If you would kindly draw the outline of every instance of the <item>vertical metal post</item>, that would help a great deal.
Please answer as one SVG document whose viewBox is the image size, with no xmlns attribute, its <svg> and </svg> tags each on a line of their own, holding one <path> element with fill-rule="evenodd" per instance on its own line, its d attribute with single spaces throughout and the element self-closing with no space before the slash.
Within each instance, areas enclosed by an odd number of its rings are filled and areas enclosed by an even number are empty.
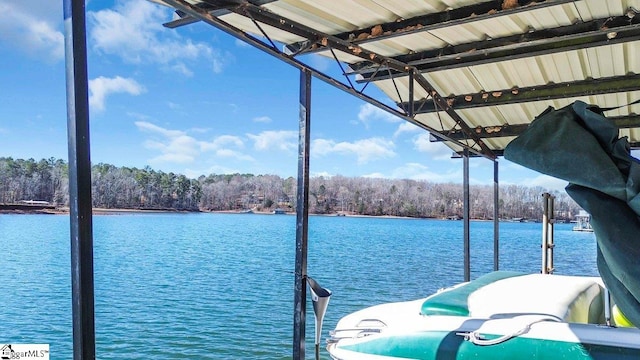
<svg viewBox="0 0 640 360">
<path fill-rule="evenodd" d="M 413 118 L 414 114 L 414 70 L 409 71 L 409 105 L 408 116 Z"/>
<path fill-rule="evenodd" d="M 293 354 L 293 360 L 303 360 L 305 356 L 305 333 L 306 299 L 307 256 L 308 234 L 308 208 L 309 186 L 309 170 L 311 95 L 311 71 L 305 69 L 300 71 L 299 118 L 299 136 L 297 194 L 296 215 L 296 250 L 294 296 L 294 321 Z"/>
<path fill-rule="evenodd" d="M 549 231 L 548 238 L 548 246 L 547 244 L 548 254 L 547 262 L 548 267 L 547 272 L 551 275 L 554 271 L 554 246 L 555 248 L 554 239 L 554 226 L 555 222 L 554 209 L 554 203 L 555 197 L 549 194 L 548 200 L 549 204 L 548 207 L 549 215 L 548 213 L 549 224 L 548 233 Z"/>
<path fill-rule="evenodd" d="M 93 270 L 92 207 L 88 91 L 85 14 L 85 0 L 64 0 L 63 7 L 65 34 L 66 73 L 67 95 L 67 109 L 69 172 L 71 259 L 72 301 L 73 345 L 73 355 L 75 360 L 95 359 L 94 287 Z"/>
<path fill-rule="evenodd" d="M 542 255 L 541 274 L 548 274 L 548 246 L 549 224 L 549 219 L 548 215 L 549 211 L 549 201 L 548 201 L 550 194 L 547 193 L 543 193 L 543 208 L 542 231 Z"/>
<path fill-rule="evenodd" d="M 494 217 L 494 247 L 493 251 L 494 255 L 494 271 L 499 270 L 499 182 L 498 177 L 499 171 L 499 165 L 497 160 L 494 160 Z"/>
<path fill-rule="evenodd" d="M 612 315 L 611 314 L 611 298 L 609 290 L 605 287 L 604 292 L 604 310 L 605 324 L 606 326 L 610 326 L 612 325 L 611 320 Z"/>
<path fill-rule="evenodd" d="M 464 281 L 470 281 L 470 202 L 469 179 L 469 152 L 466 147 L 463 152 L 463 215 L 464 231 L 463 235 L 464 239 Z"/>
</svg>

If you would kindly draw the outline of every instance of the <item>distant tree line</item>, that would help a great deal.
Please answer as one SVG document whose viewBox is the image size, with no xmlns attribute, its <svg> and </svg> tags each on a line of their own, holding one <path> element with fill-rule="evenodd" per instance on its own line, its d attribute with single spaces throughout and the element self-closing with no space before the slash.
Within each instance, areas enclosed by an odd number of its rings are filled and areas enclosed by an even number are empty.
<svg viewBox="0 0 640 360">
<path fill-rule="evenodd" d="M 221 211 L 243 210 L 268 211 L 278 208 L 295 211 L 297 180 L 292 177 L 284 178 L 274 175 L 231 174 L 213 174 L 195 179 L 190 179 L 181 174 L 167 173 L 146 167 L 142 169 L 116 166 L 101 163 L 92 166 L 92 184 L 93 206 L 99 208 L 154 209 Z M 341 176 L 315 177 L 310 180 L 310 212 L 318 214 L 344 213 L 366 215 L 387 215 L 417 217 L 461 217 L 463 213 L 463 190 L 461 184 L 447 183 L 433 183 L 425 181 L 372 178 L 353 178 Z M 68 206 L 68 165 L 64 160 L 52 158 L 38 161 L 0 157 L 0 203 L 8 204 L 32 200 L 49 202 L 58 206 Z M 500 187 L 499 200 L 499 217 L 504 218 L 540 219 L 542 211 L 542 188 L 517 185 L 509 185 Z M 493 219 L 493 185 L 474 185 L 470 190 L 471 218 Z M 555 210 L 558 218 L 572 218 L 580 208 L 564 192 L 556 192 Z"/>
</svg>

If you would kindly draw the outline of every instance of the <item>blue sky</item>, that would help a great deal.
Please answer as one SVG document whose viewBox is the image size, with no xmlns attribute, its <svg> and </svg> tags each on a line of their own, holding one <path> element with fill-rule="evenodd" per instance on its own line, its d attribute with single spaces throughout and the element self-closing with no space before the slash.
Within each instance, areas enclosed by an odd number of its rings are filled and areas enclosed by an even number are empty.
<svg viewBox="0 0 640 360">
<path fill-rule="evenodd" d="M 285 177 L 297 175 L 297 152 L 299 72 L 294 68 L 203 23 L 194 24 L 171 30 L 161 26 L 172 18 L 171 10 L 143 0 L 117 1 L 90 0 L 87 5 L 87 30 L 92 162 L 142 168 L 148 165 L 158 170 L 185 174 L 190 177 L 213 173 L 232 173 L 275 174 Z M 0 5 L 0 143 L 0 156 L 38 159 L 53 157 L 67 159 L 66 126 L 66 92 L 61 1 L 29 0 L 1 0 Z M 451 151 L 441 144 L 429 142 L 427 133 L 314 78 L 312 87 L 311 176 L 333 175 L 420 179 L 435 182 L 462 182 L 462 160 L 451 158 Z M 545 177 L 500 158 L 500 182 L 506 184 L 538 185 L 552 189 L 562 189 L 566 182 Z M 472 184 L 491 184 L 493 179 L 493 164 L 485 159 L 470 159 Z M 313 55 L 304 61 L 329 74 L 340 70 L 332 61 Z"/>
</svg>

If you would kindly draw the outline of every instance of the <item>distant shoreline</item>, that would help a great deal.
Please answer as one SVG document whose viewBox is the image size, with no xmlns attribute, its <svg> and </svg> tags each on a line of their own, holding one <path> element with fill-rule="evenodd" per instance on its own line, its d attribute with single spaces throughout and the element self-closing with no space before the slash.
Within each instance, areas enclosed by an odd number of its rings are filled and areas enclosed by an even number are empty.
<svg viewBox="0 0 640 360">
<path fill-rule="evenodd" d="M 18 204 L 0 204 L 0 214 L 41 214 L 62 215 L 69 214 L 70 211 L 68 207 L 57 207 L 53 205 L 40 205 Z M 137 209 L 115 208 L 93 208 L 93 215 L 113 215 L 129 213 L 194 213 L 200 211 L 191 211 L 167 209 Z"/>
<path fill-rule="evenodd" d="M 249 215 L 253 214 L 260 215 L 296 215 L 294 211 L 281 214 L 273 214 L 273 211 L 256 211 L 248 212 L 240 210 L 191 210 L 159 209 L 137 209 L 115 208 L 93 208 L 93 215 L 109 215 L 132 214 L 148 214 L 173 213 L 177 214 L 202 213 L 213 213 L 228 214 Z M 22 214 L 26 215 L 31 214 L 69 215 L 69 207 L 56 207 L 52 205 L 34 205 L 12 204 L 0 204 L 0 214 Z M 309 213 L 310 216 L 340 217 L 394 219 L 413 219 L 417 220 L 432 219 L 437 219 L 439 218 L 424 218 L 389 215 L 368 215 L 339 212 L 340 213 L 322 214 Z M 493 221 L 490 219 L 470 219 L 473 221 Z M 450 219 L 439 219 L 441 220 L 452 220 Z"/>
<path fill-rule="evenodd" d="M 263 215 L 272 215 L 273 211 L 252 211 L 251 213 L 235 210 L 229 210 L 209 211 L 207 210 L 193 211 L 166 209 L 136 209 L 114 208 L 93 208 L 93 215 L 107 215 L 130 214 L 138 213 L 139 214 L 146 213 L 150 214 L 157 213 L 212 213 L 248 215 L 252 214 Z M 40 214 L 63 215 L 69 215 L 69 207 L 41 206 L 15 204 L 0 204 L 0 214 Z M 355 214 L 335 213 L 333 214 L 308 214 L 314 216 L 318 216 L 339 217 L 343 216 L 369 218 L 393 218 L 420 219 L 416 218 L 388 215 L 367 215 Z M 278 215 L 295 215 L 295 212 L 286 212 Z"/>
</svg>

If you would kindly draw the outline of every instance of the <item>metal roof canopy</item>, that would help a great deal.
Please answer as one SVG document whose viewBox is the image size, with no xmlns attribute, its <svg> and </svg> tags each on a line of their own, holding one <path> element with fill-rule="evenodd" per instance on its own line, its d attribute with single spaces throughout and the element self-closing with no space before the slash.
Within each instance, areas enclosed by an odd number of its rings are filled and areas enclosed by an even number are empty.
<svg viewBox="0 0 640 360">
<path fill-rule="evenodd" d="M 494 159 L 535 117 L 549 106 L 562 107 L 579 100 L 604 107 L 623 107 L 609 113 L 616 123 L 624 124 L 621 136 L 628 136 L 633 148 L 640 145 L 640 124 L 637 113 L 638 105 L 626 105 L 640 98 L 640 43 L 640 0 L 461 0 L 394 1 L 390 0 L 354 0 L 335 2 L 303 0 L 152 0 L 176 8 L 179 19 L 164 25 L 172 28 L 199 21 L 204 21 L 248 42 L 301 69 L 310 69 L 314 76 L 421 127 L 433 134 L 433 141 L 441 141 L 459 154 L 465 147 L 474 155 Z M 344 71 L 344 77 L 331 77 L 302 62 L 300 56 L 312 53 L 334 58 Z M 373 84 L 382 90 L 398 107 L 392 108 L 357 89 L 356 84 Z"/>
<path fill-rule="evenodd" d="M 578 99 L 605 108 L 620 107 L 609 113 L 611 119 L 621 126 L 621 136 L 628 136 L 633 147 L 640 144 L 639 116 L 633 111 L 638 105 L 629 105 L 640 98 L 640 49 L 639 0 L 344 0 L 338 1 L 288 0 L 150 0 L 175 8 L 179 18 L 165 25 L 171 28 L 203 21 L 245 41 L 301 70 L 299 171 L 298 204 L 294 330 L 294 359 L 304 359 L 305 276 L 306 271 L 308 164 L 308 134 L 311 75 L 431 132 L 435 141 L 442 141 L 455 152 L 464 154 L 465 240 L 465 281 L 469 277 L 468 258 L 468 158 L 470 153 L 493 160 L 534 118 L 549 106 L 562 107 Z M 74 348 L 74 359 L 95 359 L 95 337 L 93 321 L 93 291 L 92 230 L 90 192 L 90 175 L 84 7 L 84 0 L 64 0 L 67 66 L 69 144 L 70 170 L 70 178 Z M 344 72 L 344 79 L 324 74 L 300 60 L 301 55 L 313 53 L 334 58 Z M 371 82 L 398 105 L 393 108 L 363 92 Z M 497 164 L 494 160 L 494 198 L 497 203 Z M 494 269 L 497 265 L 497 240 L 494 244 Z M 497 238 L 497 206 L 494 212 Z M 286 45 L 281 50 L 275 43 Z M 360 90 L 354 86 L 364 82 Z"/>
</svg>

